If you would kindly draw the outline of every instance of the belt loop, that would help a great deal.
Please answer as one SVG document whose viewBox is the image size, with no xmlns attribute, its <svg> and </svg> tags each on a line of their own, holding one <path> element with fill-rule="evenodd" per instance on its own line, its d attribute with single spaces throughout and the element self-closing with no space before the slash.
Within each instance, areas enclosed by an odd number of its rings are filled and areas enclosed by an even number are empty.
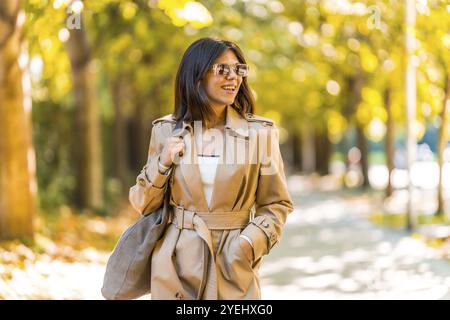
<svg viewBox="0 0 450 320">
<path fill-rule="evenodd" d="M 184 227 L 184 207 L 182 204 L 181 209 L 182 207 L 181 216 L 181 226 L 180 230 L 182 230 Z"/>
</svg>

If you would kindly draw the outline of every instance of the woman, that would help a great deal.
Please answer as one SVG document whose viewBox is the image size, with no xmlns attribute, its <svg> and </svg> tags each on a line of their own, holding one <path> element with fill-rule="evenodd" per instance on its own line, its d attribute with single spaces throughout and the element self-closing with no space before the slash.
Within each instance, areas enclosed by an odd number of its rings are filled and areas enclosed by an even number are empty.
<svg viewBox="0 0 450 320">
<path fill-rule="evenodd" d="M 153 121 L 148 160 L 136 183 L 130 190 L 129 199 L 134 208 L 142 214 L 152 212 L 161 207 L 167 185 L 171 193 L 170 200 L 173 212 L 170 222 L 162 239 L 156 244 L 152 258 L 151 293 L 153 299 L 261 299 L 261 295 L 258 272 L 262 259 L 278 241 L 287 216 L 294 209 L 288 192 L 278 142 L 278 134 L 272 120 L 254 115 L 254 101 L 246 79 L 249 70 L 241 50 L 233 42 L 204 38 L 194 42 L 183 55 L 176 78 L 175 89 L 175 109 L 173 114 Z M 175 129 L 175 123 L 182 124 L 180 129 Z"/>
</svg>

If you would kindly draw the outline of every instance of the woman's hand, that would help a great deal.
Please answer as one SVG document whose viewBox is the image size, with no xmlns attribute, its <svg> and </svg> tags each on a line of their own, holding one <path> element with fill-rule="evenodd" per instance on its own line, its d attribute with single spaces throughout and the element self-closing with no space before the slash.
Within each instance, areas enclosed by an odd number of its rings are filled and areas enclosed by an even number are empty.
<svg viewBox="0 0 450 320">
<path fill-rule="evenodd" d="M 175 157 L 176 154 L 179 154 L 181 157 L 184 152 L 184 143 L 182 138 L 180 137 L 170 137 L 165 140 L 164 146 L 159 158 L 162 165 L 169 167 L 173 164 Z"/>
<path fill-rule="evenodd" d="M 253 262 L 254 260 L 254 252 L 252 247 L 248 241 L 240 237 L 239 238 L 239 244 L 250 262 Z"/>
</svg>

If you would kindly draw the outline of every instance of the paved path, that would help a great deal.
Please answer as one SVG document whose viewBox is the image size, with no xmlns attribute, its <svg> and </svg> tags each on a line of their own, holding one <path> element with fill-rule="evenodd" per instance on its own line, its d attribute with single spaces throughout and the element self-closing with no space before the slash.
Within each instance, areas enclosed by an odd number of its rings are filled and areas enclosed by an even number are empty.
<svg viewBox="0 0 450 320">
<path fill-rule="evenodd" d="M 289 217 L 281 241 L 264 260 L 260 272 L 262 280 L 262 291 L 263 299 L 450 299 L 450 261 L 436 259 L 435 251 L 424 245 L 421 241 L 413 239 L 404 232 L 379 228 L 366 219 L 372 205 L 368 196 L 333 192 L 305 193 L 301 195 L 293 193 L 296 209 Z"/>
</svg>

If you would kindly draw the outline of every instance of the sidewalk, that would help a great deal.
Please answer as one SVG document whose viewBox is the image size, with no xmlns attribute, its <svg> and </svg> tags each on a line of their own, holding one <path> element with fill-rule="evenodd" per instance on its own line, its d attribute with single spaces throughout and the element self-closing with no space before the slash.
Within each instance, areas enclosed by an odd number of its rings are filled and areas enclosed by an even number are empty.
<svg viewBox="0 0 450 320">
<path fill-rule="evenodd" d="M 425 246 L 420 240 L 411 239 L 405 232 L 377 227 L 366 219 L 373 205 L 367 195 L 341 191 L 292 193 L 296 210 L 288 218 L 281 241 L 264 260 L 260 271 L 263 299 L 450 299 L 450 262 L 438 259 L 434 250 Z"/>
</svg>

